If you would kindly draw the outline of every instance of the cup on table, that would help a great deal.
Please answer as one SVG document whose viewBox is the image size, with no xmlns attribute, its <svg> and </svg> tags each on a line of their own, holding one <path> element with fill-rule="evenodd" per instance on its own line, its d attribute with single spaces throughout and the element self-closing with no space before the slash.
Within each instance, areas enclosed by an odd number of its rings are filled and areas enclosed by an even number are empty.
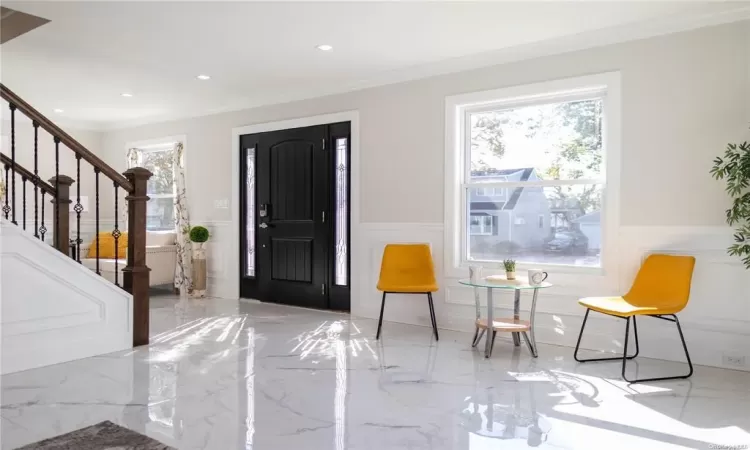
<svg viewBox="0 0 750 450">
<path fill-rule="evenodd" d="M 528 281 L 531 286 L 538 286 L 542 284 L 548 277 L 548 273 L 539 269 L 529 269 L 528 272 Z"/>
<path fill-rule="evenodd" d="M 482 275 L 482 266 L 472 265 L 470 265 L 468 269 L 469 269 L 469 277 L 472 282 L 476 282 L 480 280 Z"/>
</svg>

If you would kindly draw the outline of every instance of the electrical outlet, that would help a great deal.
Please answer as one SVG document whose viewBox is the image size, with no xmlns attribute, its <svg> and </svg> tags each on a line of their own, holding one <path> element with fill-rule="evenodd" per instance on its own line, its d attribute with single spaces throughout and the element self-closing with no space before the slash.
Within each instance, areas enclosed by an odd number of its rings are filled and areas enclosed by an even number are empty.
<svg viewBox="0 0 750 450">
<path fill-rule="evenodd" d="M 740 367 L 745 367 L 745 356 L 724 354 L 723 357 L 723 363 L 725 366 Z"/>
</svg>

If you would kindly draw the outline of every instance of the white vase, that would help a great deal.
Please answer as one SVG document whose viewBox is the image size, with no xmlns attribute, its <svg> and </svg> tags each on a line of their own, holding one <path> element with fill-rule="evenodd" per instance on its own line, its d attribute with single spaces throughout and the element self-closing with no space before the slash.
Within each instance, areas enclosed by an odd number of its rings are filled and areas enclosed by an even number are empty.
<svg viewBox="0 0 750 450">
<path fill-rule="evenodd" d="M 515 275 L 515 271 L 506 271 L 506 279 L 509 280 L 514 280 L 516 279 Z"/>
</svg>

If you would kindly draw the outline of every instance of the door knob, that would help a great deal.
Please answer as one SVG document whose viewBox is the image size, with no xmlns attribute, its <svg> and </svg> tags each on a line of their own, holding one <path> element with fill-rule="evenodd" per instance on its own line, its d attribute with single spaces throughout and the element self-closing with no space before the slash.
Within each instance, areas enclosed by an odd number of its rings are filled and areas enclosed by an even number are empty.
<svg viewBox="0 0 750 450">
<path fill-rule="evenodd" d="M 268 225 L 265 223 L 260 223 L 259 226 L 259 228 L 264 229 L 268 228 Z"/>
</svg>

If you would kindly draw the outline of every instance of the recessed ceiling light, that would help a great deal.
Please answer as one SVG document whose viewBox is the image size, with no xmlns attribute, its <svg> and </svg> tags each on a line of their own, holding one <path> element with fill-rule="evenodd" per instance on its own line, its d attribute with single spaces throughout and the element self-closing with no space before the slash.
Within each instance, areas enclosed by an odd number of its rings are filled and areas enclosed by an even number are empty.
<svg viewBox="0 0 750 450">
<path fill-rule="evenodd" d="M 133 95 L 129 93 L 122 93 L 121 96 L 124 97 L 132 97 Z"/>
<path fill-rule="evenodd" d="M 331 45 L 325 44 L 321 44 L 323 45 L 318 45 L 316 48 L 322 51 L 329 51 L 333 50 L 333 47 Z"/>
<path fill-rule="evenodd" d="M 200 80 L 209 80 L 211 77 L 209 75 L 201 74 L 202 75 L 198 75 L 196 78 Z"/>
<path fill-rule="evenodd" d="M 62 113 L 65 111 L 62 109 L 54 109 L 53 112 L 58 113 Z"/>
</svg>

